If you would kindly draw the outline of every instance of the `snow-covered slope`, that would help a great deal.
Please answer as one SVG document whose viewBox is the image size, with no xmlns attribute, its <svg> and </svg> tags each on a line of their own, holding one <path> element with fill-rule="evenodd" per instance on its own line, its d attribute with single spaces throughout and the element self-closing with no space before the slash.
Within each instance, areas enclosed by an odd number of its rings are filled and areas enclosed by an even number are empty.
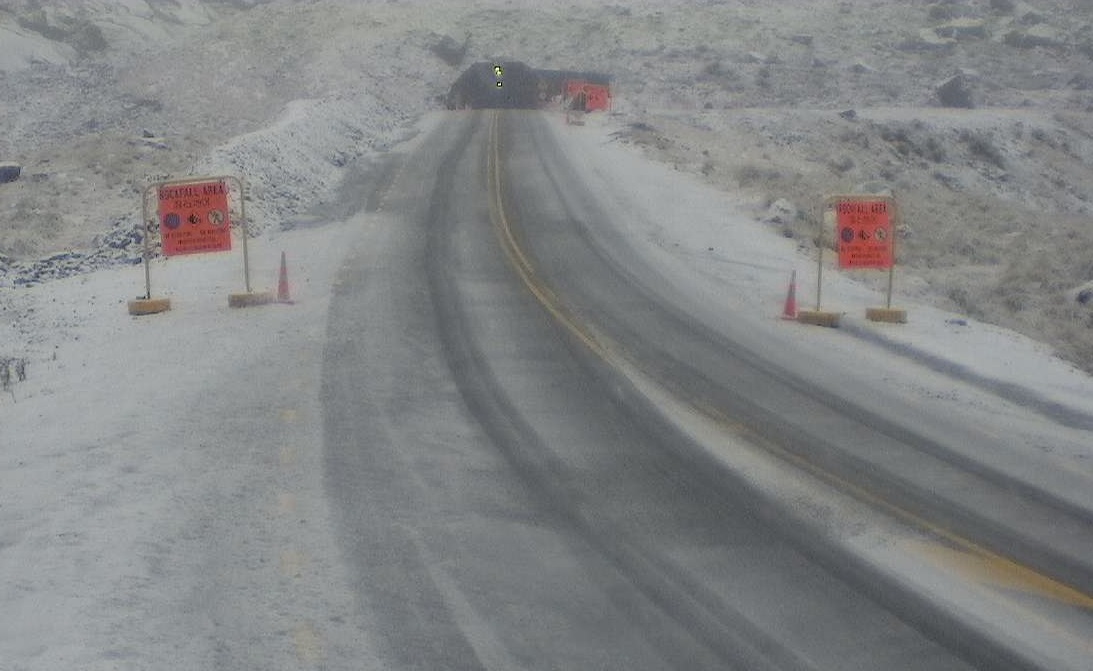
<svg viewBox="0 0 1093 671">
<path fill-rule="evenodd" d="M 790 208 L 773 224 L 808 247 L 815 225 L 810 213 L 823 193 L 878 186 L 898 193 L 905 216 L 902 260 L 917 287 L 927 286 L 939 303 L 1046 340 L 1087 368 L 1093 367 L 1092 305 L 1074 300 L 1093 278 L 1082 250 L 1093 244 L 1087 185 L 1093 178 L 1093 128 L 1085 111 L 1093 104 L 1093 7 L 1077 0 L 1046 0 L 1036 3 L 963 0 L 936 4 L 822 0 L 805 5 L 738 0 L 604 3 L 587 0 L 557 6 L 528 0 L 312 2 L 116 1 L 38 3 L 10 0 L 0 3 L 0 160 L 21 163 L 24 179 L 0 187 L 0 287 L 135 258 L 131 246 L 143 185 L 165 175 L 188 175 L 235 165 L 267 195 L 254 209 L 256 230 L 298 220 L 346 170 L 345 158 L 381 151 L 398 133 L 391 130 L 431 108 L 459 73 L 433 50 L 445 37 L 469 46 L 463 62 L 512 57 L 540 67 L 593 69 L 615 74 L 615 118 L 642 130 L 625 129 L 619 139 L 643 146 L 652 157 L 747 198 L 753 215 L 762 220 L 775 200 Z M 317 123 L 340 127 L 328 146 L 308 159 L 310 172 L 291 179 L 263 153 L 303 105 L 317 110 Z M 942 109 L 937 88 L 956 74 L 975 109 Z M 228 142 L 250 163 L 226 163 L 220 146 Z M 274 123 L 282 130 L 255 133 Z M 39 261 L 62 252 L 61 261 Z"/>
</svg>

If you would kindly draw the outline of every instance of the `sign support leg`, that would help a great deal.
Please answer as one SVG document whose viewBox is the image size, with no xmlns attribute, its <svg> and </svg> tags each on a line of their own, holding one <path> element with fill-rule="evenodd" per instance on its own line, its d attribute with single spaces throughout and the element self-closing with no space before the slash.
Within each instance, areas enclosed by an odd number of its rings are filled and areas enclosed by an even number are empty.
<svg viewBox="0 0 1093 671">
<path fill-rule="evenodd" d="M 248 245 L 249 227 L 245 209 L 246 196 L 244 182 L 239 178 L 230 176 L 224 179 L 234 182 L 239 193 L 240 215 L 239 220 L 240 224 L 244 273 L 245 293 L 239 294 L 229 294 L 228 301 L 229 307 L 236 308 L 263 305 L 274 302 L 275 298 L 271 292 L 261 292 L 255 293 L 252 289 L 250 274 L 249 249 Z"/>
<path fill-rule="evenodd" d="M 135 316 L 159 313 L 170 309 L 170 298 L 153 299 L 151 291 L 150 270 L 150 265 L 152 249 L 150 238 L 158 223 L 157 219 L 153 219 L 149 215 L 148 205 L 150 196 L 160 185 L 155 183 L 144 190 L 142 197 L 142 203 L 143 251 L 142 251 L 146 290 L 144 296 L 127 302 L 128 313 Z"/>
<path fill-rule="evenodd" d="M 242 221 L 242 249 L 244 266 L 245 286 L 245 290 L 248 294 L 252 292 L 250 280 L 248 244 L 247 240 L 248 236 L 248 229 L 245 217 Z"/>
<path fill-rule="evenodd" d="M 824 234 L 826 215 L 830 203 L 825 202 L 822 208 L 820 208 L 816 216 L 818 224 L 817 245 L 817 266 L 816 299 L 815 310 L 798 310 L 797 321 L 801 323 L 830 327 L 837 327 L 841 316 L 838 312 L 821 312 L 823 267 L 824 245 L 825 247 Z"/>
<path fill-rule="evenodd" d="M 894 274 L 894 264 L 889 268 L 888 281 L 886 305 L 886 309 L 891 309 L 892 305 L 893 286 Z"/>
<path fill-rule="evenodd" d="M 150 258 L 151 254 L 150 243 L 151 226 L 149 221 L 145 220 L 144 224 L 143 241 L 143 253 L 142 251 L 146 288 L 144 299 L 151 299 L 150 264 Z"/>
<path fill-rule="evenodd" d="M 819 223 L 818 229 L 817 278 L 817 290 L 815 311 L 819 313 L 821 304 L 822 278 L 822 264 L 824 245 L 824 217 L 822 212 L 817 218 Z"/>
</svg>

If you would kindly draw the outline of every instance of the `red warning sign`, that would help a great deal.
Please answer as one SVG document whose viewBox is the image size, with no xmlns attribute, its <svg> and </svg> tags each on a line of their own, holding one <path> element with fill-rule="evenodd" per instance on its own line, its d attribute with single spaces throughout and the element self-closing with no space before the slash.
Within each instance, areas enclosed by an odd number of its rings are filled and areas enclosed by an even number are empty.
<svg viewBox="0 0 1093 671">
<path fill-rule="evenodd" d="M 228 203 L 228 187 L 224 180 L 203 182 L 182 182 L 161 184 L 158 189 L 159 214 L 164 256 L 221 251 L 231 251 L 231 230 Z"/>
<path fill-rule="evenodd" d="M 836 214 L 836 237 L 840 268 L 858 269 L 863 268 L 876 268 L 887 269 L 893 266 L 893 230 L 892 223 L 893 207 L 890 199 L 839 200 L 835 204 Z"/>
</svg>

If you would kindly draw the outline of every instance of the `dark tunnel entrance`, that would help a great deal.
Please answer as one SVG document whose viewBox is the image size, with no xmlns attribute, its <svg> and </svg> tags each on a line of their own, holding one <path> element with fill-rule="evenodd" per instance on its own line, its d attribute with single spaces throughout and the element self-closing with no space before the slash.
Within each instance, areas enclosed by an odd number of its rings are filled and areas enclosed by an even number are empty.
<svg viewBox="0 0 1093 671">
<path fill-rule="evenodd" d="M 513 109 L 535 109 L 564 94 L 566 81 L 582 81 L 607 87 L 610 83 L 610 76 L 600 73 L 570 70 L 545 70 L 532 68 L 520 61 L 484 61 L 471 64 L 452 85 L 446 97 L 447 109 L 483 109 L 490 108 Z"/>
</svg>

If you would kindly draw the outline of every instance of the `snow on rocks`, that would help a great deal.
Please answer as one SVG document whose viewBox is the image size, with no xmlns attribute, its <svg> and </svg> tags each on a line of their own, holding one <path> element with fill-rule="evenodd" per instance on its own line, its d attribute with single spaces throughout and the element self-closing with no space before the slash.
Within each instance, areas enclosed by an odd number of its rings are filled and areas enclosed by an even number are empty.
<svg viewBox="0 0 1093 671">
<path fill-rule="evenodd" d="M 27 380 L 27 359 L 23 357 L 8 357 L 0 356 L 0 389 L 8 391 L 15 382 L 22 382 Z"/>
<path fill-rule="evenodd" d="M 194 167 L 195 174 L 225 174 L 240 177 L 247 187 L 247 217 L 250 235 L 255 236 L 272 227 L 289 228 L 292 221 L 315 206 L 332 199 L 347 166 L 367 154 L 382 151 L 406 137 L 411 116 L 391 109 L 369 94 L 296 101 L 289 104 L 277 122 L 267 128 L 240 136 L 215 149 Z M 110 266 L 141 263 L 143 252 L 139 216 L 133 213 L 115 219 L 111 228 L 104 234 L 95 237 L 90 250 L 68 250 L 37 259 L 21 261 L 0 258 L 0 288 L 22 287 Z"/>
<path fill-rule="evenodd" d="M 143 251 L 139 221 L 135 218 L 122 218 L 115 221 L 110 231 L 96 238 L 94 247 L 89 250 L 69 250 L 32 260 L 18 261 L 0 254 L 0 289 L 29 287 L 43 282 L 119 265 L 133 265 L 141 262 Z"/>
<path fill-rule="evenodd" d="M 798 208 L 791 202 L 784 198 L 779 198 L 770 205 L 762 220 L 765 222 L 775 224 L 788 224 L 793 222 L 798 216 Z"/>
<path fill-rule="evenodd" d="M 252 235 L 275 224 L 285 227 L 287 221 L 311 207 L 328 200 L 340 182 L 344 166 L 372 151 L 383 150 L 406 134 L 400 128 L 411 120 L 409 115 L 397 113 L 366 92 L 356 96 L 294 101 L 288 105 L 280 118 L 270 127 L 241 136 L 214 150 L 208 160 L 202 164 L 203 172 L 233 174 L 245 179 L 249 194 L 248 215 Z"/>
<path fill-rule="evenodd" d="M 961 108 L 974 108 L 975 104 L 969 78 L 963 74 L 958 74 L 946 80 L 936 88 L 936 97 L 944 107 Z"/>
</svg>

